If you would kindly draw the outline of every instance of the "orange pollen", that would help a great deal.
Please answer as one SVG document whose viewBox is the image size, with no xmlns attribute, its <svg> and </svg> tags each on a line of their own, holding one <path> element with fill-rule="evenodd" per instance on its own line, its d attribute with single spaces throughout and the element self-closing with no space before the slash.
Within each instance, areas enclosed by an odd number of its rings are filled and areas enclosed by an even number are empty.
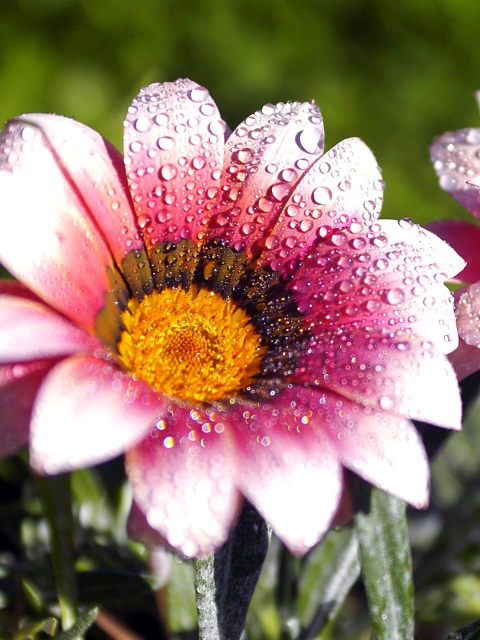
<svg viewBox="0 0 480 640">
<path fill-rule="evenodd" d="M 159 392 L 173 397 L 199 402 L 210 402 L 234 394 L 249 385 L 259 370 L 266 347 L 262 346 L 248 315 L 231 301 L 214 292 L 193 286 L 187 291 L 180 289 L 165 289 L 160 292 L 155 291 L 145 296 L 140 303 L 132 298 L 122 316 L 125 329 L 121 334 L 118 346 L 120 360 L 126 369 L 149 384 Z"/>
</svg>

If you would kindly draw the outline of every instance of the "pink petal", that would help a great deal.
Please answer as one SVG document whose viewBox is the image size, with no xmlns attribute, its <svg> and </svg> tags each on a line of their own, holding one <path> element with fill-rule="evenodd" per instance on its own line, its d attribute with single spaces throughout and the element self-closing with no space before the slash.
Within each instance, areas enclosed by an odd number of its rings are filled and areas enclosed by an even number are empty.
<svg viewBox="0 0 480 640">
<path fill-rule="evenodd" d="M 102 236 L 91 219 L 84 203 L 42 130 L 23 119 L 8 123 L 0 137 L 0 259 L 9 271 L 55 308 L 87 330 L 93 332 L 96 314 L 104 305 L 104 293 L 110 288 L 105 270 L 112 266 L 111 256 Z"/>
<path fill-rule="evenodd" d="M 458 348 L 449 355 L 449 359 L 454 369 L 458 379 L 460 381 L 479 370 L 480 370 L 480 348 L 477 346 L 468 344 L 460 337 Z"/>
<path fill-rule="evenodd" d="M 328 328 L 334 330 L 353 323 L 368 327 L 384 327 L 388 332 L 401 330 L 433 342 L 434 349 L 447 353 L 456 348 L 457 336 L 452 298 L 443 282 L 461 269 L 464 263 L 452 249 L 434 235 L 413 224 L 410 220 L 392 221 L 387 220 L 368 229 L 356 223 L 353 229 L 337 232 L 317 246 L 298 271 L 288 286 L 296 292 L 300 308 L 308 320 L 310 328 L 317 334 Z"/>
<path fill-rule="evenodd" d="M 19 282 L 15 280 L 4 279 L 0 279 L 0 295 L 4 294 L 5 295 L 13 296 L 30 300 L 37 302 L 41 302 L 41 299 L 37 296 L 29 289 Z"/>
<path fill-rule="evenodd" d="M 342 463 L 369 482 L 418 508 L 423 508 L 428 505 L 429 483 L 429 469 L 428 460 L 421 439 L 412 423 L 408 420 L 382 412 L 370 407 L 363 407 L 335 395 L 327 393 L 325 399 L 323 420 L 330 420 L 331 427 L 326 431 Z"/>
<path fill-rule="evenodd" d="M 118 265 L 121 265 L 125 256 L 133 250 L 142 250 L 143 246 L 132 205 L 125 172 L 123 157 L 113 146 L 99 134 L 88 127 L 69 118 L 54 115 L 40 114 L 29 114 L 18 121 L 33 124 L 39 128 L 67 178 L 72 182 L 80 194 L 95 225 L 97 225 Z"/>
<path fill-rule="evenodd" d="M 467 283 L 473 283 L 480 280 L 480 226 L 461 220 L 438 220 L 429 223 L 428 229 L 448 243 L 466 262 L 465 268 L 456 276 L 455 280 Z"/>
<path fill-rule="evenodd" d="M 224 542 L 240 507 L 241 497 L 234 485 L 235 464 L 228 433 L 229 425 L 225 424 L 223 412 L 212 409 L 201 410 L 178 406 L 172 403 L 154 431 L 126 454 L 126 468 L 136 501 L 146 516 L 148 524 L 160 533 L 170 545 L 188 556 L 197 556 L 210 552 Z"/>
<path fill-rule="evenodd" d="M 188 237 L 197 242 L 202 238 L 219 190 L 223 158 L 225 126 L 214 103 L 206 89 L 189 80 L 178 80 L 174 83 L 153 84 L 142 89 L 128 110 L 124 138 L 125 165 L 139 224 L 143 232 L 147 247 L 151 250 L 160 242 L 166 241 L 177 242 Z"/>
<path fill-rule="evenodd" d="M 164 404 L 163 399 L 144 383 L 128 376 L 117 367 L 93 356 L 74 356 L 59 363 L 46 378 L 38 394 L 33 413 L 30 440 L 30 464 L 39 473 L 55 474 L 84 466 L 89 466 L 110 459 L 136 444 L 154 425 Z"/>
<path fill-rule="evenodd" d="M 430 153 L 434 168 L 438 175 L 441 188 L 447 191 L 465 208 L 476 217 L 480 219 L 480 193 L 479 186 L 474 186 L 470 183 L 480 175 L 480 129 L 464 129 L 454 132 L 448 132 L 434 140 L 430 148 Z"/>
<path fill-rule="evenodd" d="M 265 249 L 259 260 L 259 265 L 268 265 L 285 275 L 290 275 L 297 270 L 304 257 L 312 250 L 313 246 L 327 237 L 335 240 L 341 230 L 356 224 L 371 223 L 378 217 L 383 200 L 384 183 L 375 158 L 367 146 L 358 138 L 350 138 L 339 143 L 314 164 L 304 176 L 286 201 L 281 215 L 265 241 Z"/>
<path fill-rule="evenodd" d="M 428 484 L 429 474 L 427 458 L 420 438 L 410 422 L 370 407 L 363 407 L 336 394 L 312 388 L 293 385 L 283 391 L 275 402 L 278 415 L 265 419 L 268 425 L 277 425 L 282 432 L 305 442 L 304 446 L 311 446 L 311 456 L 321 464 L 322 451 L 326 453 L 326 465 L 332 455 L 348 467 L 375 485 L 418 507 L 425 506 L 428 500 Z M 337 503 L 340 485 L 334 484 L 332 490 L 329 483 L 315 486 L 316 501 L 329 498 L 323 497 L 331 490 L 335 491 Z M 261 416 L 252 419 L 253 427 L 264 422 Z M 315 511 L 315 497 L 309 499 L 310 507 Z M 299 489 L 297 500 L 302 501 L 304 496 Z M 288 456 L 290 448 L 284 447 L 284 456 Z M 277 433 L 273 431 L 272 442 Z M 266 404 L 262 412 L 267 410 Z M 268 412 L 272 412 L 271 404 Z M 285 471 L 280 467 L 280 473 Z"/>
<path fill-rule="evenodd" d="M 127 532 L 129 537 L 140 540 L 151 547 L 164 546 L 168 546 L 165 538 L 161 536 L 159 532 L 148 524 L 145 514 L 141 510 L 135 500 L 133 499 L 127 523 Z"/>
<path fill-rule="evenodd" d="M 370 329 L 351 325 L 346 328 L 316 336 L 311 346 L 302 357 L 295 380 L 316 385 L 320 390 L 329 389 L 344 397 L 376 410 L 429 422 L 445 428 L 461 429 L 461 405 L 459 391 L 454 372 L 445 355 L 432 353 L 431 343 L 403 334 L 392 335 L 374 327 Z"/>
<path fill-rule="evenodd" d="M 480 313 L 480 281 L 467 287 L 463 287 L 455 291 L 456 307 L 457 323 L 459 336 L 466 344 L 477 348 L 480 347 L 480 325 L 479 321 Z M 477 360 L 473 355 L 473 361 Z M 458 363 L 458 353 L 456 361 Z"/>
<path fill-rule="evenodd" d="M 40 302 L 14 296 L 2 294 L 0 288 L 0 363 L 22 362 L 68 355 L 82 351 L 91 351 L 102 346 L 99 342 Z"/>
<path fill-rule="evenodd" d="M 207 239 L 219 238 L 238 250 L 245 249 L 249 258 L 259 253 L 264 239 L 302 176 L 323 153 L 324 134 L 323 121 L 319 108 L 312 102 L 297 103 L 268 104 L 241 123 L 227 140 L 224 179 L 221 200 L 209 227 Z"/>
<path fill-rule="evenodd" d="M 239 473 L 237 481 L 241 490 L 271 524 L 275 532 L 295 554 L 303 554 L 319 540 L 328 528 L 337 510 L 342 488 L 342 473 L 334 449 L 329 442 L 326 435 L 316 433 L 308 422 L 311 412 L 304 416 L 302 400 L 310 391 L 297 387 L 283 391 L 281 395 L 270 404 L 251 406 L 239 404 L 233 409 L 237 427 L 233 431 L 239 455 Z M 320 399 L 321 395 L 315 392 L 315 399 Z"/>
<path fill-rule="evenodd" d="M 0 366 L 0 457 L 5 458 L 27 443 L 32 407 L 37 391 L 45 376 L 54 364 L 52 361 L 42 361 L 29 363 L 4 365 Z"/>
</svg>

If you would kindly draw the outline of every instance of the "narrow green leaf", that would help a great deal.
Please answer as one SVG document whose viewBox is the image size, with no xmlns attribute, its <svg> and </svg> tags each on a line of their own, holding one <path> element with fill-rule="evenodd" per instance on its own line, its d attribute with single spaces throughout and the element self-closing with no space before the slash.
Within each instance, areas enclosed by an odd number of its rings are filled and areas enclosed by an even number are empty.
<svg viewBox="0 0 480 640">
<path fill-rule="evenodd" d="M 376 640 L 412 640 L 414 631 L 414 610 L 412 568 L 404 503 L 376 488 L 371 488 L 363 481 L 356 478 L 354 496 L 356 513 L 355 518 L 356 531 L 359 542 L 363 576 Z"/>
<path fill-rule="evenodd" d="M 450 634 L 449 635 L 446 640 L 480 640 L 480 620 L 477 620 L 462 628 Z"/>
<path fill-rule="evenodd" d="M 45 609 L 45 603 L 43 595 L 41 591 L 34 583 L 34 582 L 26 578 L 22 578 L 22 584 L 25 595 L 29 603 L 37 614 L 38 614 Z"/>
<path fill-rule="evenodd" d="M 350 530 L 346 528 L 340 531 L 330 531 L 321 543 L 311 553 L 307 561 L 307 566 L 300 582 L 297 604 L 297 611 L 304 628 L 300 634 L 298 640 L 305 640 L 316 637 L 336 615 L 353 585 L 360 575 L 360 563 L 358 557 L 358 543 L 355 534 Z"/>
<path fill-rule="evenodd" d="M 194 579 L 193 563 L 177 559 L 172 563 L 171 572 L 166 588 L 167 610 L 167 622 L 169 631 L 172 637 L 180 637 L 181 634 L 195 630 L 197 627 L 197 616 L 195 604 Z"/>
<path fill-rule="evenodd" d="M 14 635 L 13 640 L 31 640 L 35 638 L 37 634 L 42 632 L 52 637 L 55 635 L 58 626 L 58 622 L 55 618 L 51 617 L 30 625 Z"/>
<path fill-rule="evenodd" d="M 75 640 L 82 639 L 84 634 L 92 625 L 98 613 L 98 607 L 95 607 L 79 616 L 75 624 L 71 628 L 55 637 L 55 640 Z"/>
<path fill-rule="evenodd" d="M 74 527 L 72 509 L 72 499 L 69 473 L 53 476 L 36 476 L 37 486 L 42 504 L 45 518 L 48 524 L 50 536 L 50 551 L 54 572 L 58 599 L 60 607 L 62 624 L 64 629 L 70 628 L 77 618 L 77 602 L 75 570 L 74 544 L 73 539 Z"/>
</svg>

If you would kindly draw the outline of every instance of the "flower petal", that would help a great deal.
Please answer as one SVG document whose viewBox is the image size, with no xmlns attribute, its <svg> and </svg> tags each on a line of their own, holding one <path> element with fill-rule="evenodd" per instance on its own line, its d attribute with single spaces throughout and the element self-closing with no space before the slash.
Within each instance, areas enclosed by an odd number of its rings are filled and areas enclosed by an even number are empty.
<svg viewBox="0 0 480 640">
<path fill-rule="evenodd" d="M 307 352 L 303 355 L 294 380 L 316 385 L 321 390 L 328 389 L 360 404 L 393 414 L 429 422 L 445 428 L 461 429 L 461 404 L 459 390 L 454 372 L 446 357 L 431 351 L 431 343 L 400 333 L 393 336 L 386 332 L 374 328 L 370 329 L 351 325 L 346 328 L 316 336 Z"/>
<path fill-rule="evenodd" d="M 192 557 L 211 552 L 225 541 L 241 504 L 241 497 L 234 485 L 235 464 L 228 432 L 229 426 L 224 423 L 222 412 L 211 409 L 202 410 L 179 406 L 172 403 L 164 414 L 156 429 L 126 454 L 126 467 L 136 503 L 146 515 L 148 524 L 159 532 L 171 546 Z"/>
<path fill-rule="evenodd" d="M 305 314 L 313 331 L 319 333 L 330 327 L 334 330 L 353 323 L 368 327 L 383 327 L 390 332 L 396 330 L 408 332 L 432 342 L 435 349 L 445 353 L 452 351 L 458 345 L 452 297 L 443 283 L 463 267 L 464 262 L 448 245 L 432 234 L 405 219 L 400 221 L 386 220 L 367 229 L 356 223 L 353 231 L 345 229 L 319 244 L 298 271 L 288 286 L 296 292 L 301 311 Z"/>
<path fill-rule="evenodd" d="M 451 220 L 440 220 L 434 221 L 428 224 L 428 229 L 448 243 L 466 262 L 466 266 L 453 280 L 468 283 L 473 283 L 480 280 L 480 227 L 464 220 Z"/>
<path fill-rule="evenodd" d="M 310 390 L 295 387 L 284 391 L 272 403 L 253 407 L 237 403 L 234 409 L 236 427 L 233 432 L 237 445 L 239 460 L 239 473 L 237 481 L 241 490 L 271 524 L 275 532 L 295 554 L 303 554 L 318 541 L 328 528 L 337 510 L 342 489 L 342 472 L 333 448 L 325 435 L 315 433 L 308 424 L 307 416 L 302 414 L 304 395 L 312 396 Z M 320 399 L 321 395 L 314 391 L 315 399 Z"/>
<path fill-rule="evenodd" d="M 449 359 L 454 369 L 459 381 L 480 370 L 480 347 L 468 344 L 460 337 L 457 349 L 449 355 Z"/>
<path fill-rule="evenodd" d="M 117 263 L 121 264 L 124 257 L 132 250 L 137 250 L 143 247 L 136 222 L 129 191 L 122 156 L 110 143 L 94 130 L 72 119 L 60 116 L 47 114 L 29 114 L 19 118 L 18 121 L 32 124 L 38 127 L 65 172 L 75 185 L 85 202 L 89 211 L 101 230 Z"/>
<path fill-rule="evenodd" d="M 295 272 L 305 256 L 312 250 L 313 246 L 327 237 L 336 238 L 341 230 L 356 224 L 370 224 L 378 217 L 383 201 L 383 192 L 385 185 L 381 178 L 381 173 L 375 158 L 369 148 L 358 138 L 350 138 L 339 143 L 329 151 L 306 172 L 285 203 L 282 213 L 265 241 L 265 249 L 259 260 L 259 265 L 269 265 L 276 271 L 288 276 Z"/>
<path fill-rule="evenodd" d="M 268 104 L 240 124 L 227 140 L 224 177 L 225 183 L 222 188 L 221 199 L 208 229 L 207 241 L 216 238 L 225 242 L 239 251 L 245 249 L 248 258 L 258 254 L 269 231 L 301 177 L 323 153 L 324 135 L 323 120 L 319 109 L 313 102 L 303 103 Z"/>
<path fill-rule="evenodd" d="M 113 269 L 111 256 L 103 238 L 90 218 L 84 203 L 42 130 L 25 119 L 10 121 L 0 135 L 0 193 L 1 203 L 0 226 L 0 260 L 14 275 L 55 308 L 87 330 L 93 333 L 96 314 L 104 305 L 104 294 L 110 287 L 107 278 L 107 268 Z"/>
<path fill-rule="evenodd" d="M 152 428 L 164 404 L 163 400 L 147 385 L 128 376 L 115 366 L 92 356 L 74 356 L 59 363 L 46 378 L 38 394 L 32 418 L 30 444 L 30 464 L 39 473 L 55 474 L 84 466 L 88 466 L 111 459 L 137 443 Z"/>
<path fill-rule="evenodd" d="M 197 243 L 203 236 L 215 200 L 219 190 L 223 158 L 225 127 L 217 108 L 206 89 L 189 80 L 178 80 L 173 83 L 153 84 L 143 88 L 134 100 L 127 113 L 124 138 L 124 151 L 127 174 L 139 223 L 150 253 L 160 241 L 178 242 L 184 239 L 191 239 Z"/>
<path fill-rule="evenodd" d="M 55 363 L 50 360 L 19 364 L 0 365 L 0 458 L 7 457 L 23 446 L 27 444 L 32 407 L 39 387 L 47 373 Z"/>
<path fill-rule="evenodd" d="M 429 465 L 422 441 L 413 424 L 408 420 L 382 412 L 370 407 L 364 407 L 327 392 L 325 399 L 323 420 L 329 421 L 331 426 L 327 433 L 335 447 L 337 454 L 344 465 L 374 485 L 419 508 L 428 506 L 429 482 Z"/>
<path fill-rule="evenodd" d="M 427 458 L 420 438 L 410 422 L 370 407 L 363 407 L 333 393 L 312 388 L 292 385 L 282 391 L 276 404 L 277 412 L 272 411 L 272 405 L 264 405 L 261 410 L 253 412 L 250 429 L 254 430 L 258 425 L 261 430 L 259 436 L 263 437 L 263 424 L 271 431 L 266 431 L 273 442 L 280 432 L 291 437 L 287 446 L 284 438 L 283 457 L 288 460 L 292 442 L 295 438 L 309 446 L 314 465 L 323 464 L 322 453 L 328 454 L 324 464 L 329 465 L 331 456 L 340 460 L 343 464 L 375 485 L 418 507 L 425 506 L 428 500 L 428 486 L 429 474 Z M 336 505 L 339 498 L 341 484 L 334 482 L 332 489 L 330 484 L 314 485 L 314 493 L 308 488 L 299 489 L 297 500 L 305 506 L 303 499 L 303 490 L 309 497 L 308 502 L 314 512 L 316 502 L 329 499 L 327 493 L 334 491 Z M 286 473 L 283 464 L 278 468 L 271 464 L 270 471 L 271 475 Z M 295 509 L 290 513 L 288 505 L 284 519 L 291 513 L 296 517 L 297 513 Z M 296 452 L 294 447 L 292 473 L 298 461 L 294 459 Z M 250 437 L 248 441 L 253 444 L 254 438 Z M 305 514 L 297 516 L 305 519 Z"/>
<path fill-rule="evenodd" d="M 472 185 L 471 180 L 480 175 L 480 129 L 470 128 L 447 133 L 435 139 L 430 148 L 430 153 L 434 168 L 438 175 L 441 188 L 447 191 L 465 208 L 476 217 L 480 219 L 480 185 Z"/>
<path fill-rule="evenodd" d="M 91 351 L 102 346 L 99 342 L 43 304 L 24 298 L 2 294 L 0 288 L 0 363 L 9 363 L 29 361 L 68 355 L 82 351 Z"/>
</svg>

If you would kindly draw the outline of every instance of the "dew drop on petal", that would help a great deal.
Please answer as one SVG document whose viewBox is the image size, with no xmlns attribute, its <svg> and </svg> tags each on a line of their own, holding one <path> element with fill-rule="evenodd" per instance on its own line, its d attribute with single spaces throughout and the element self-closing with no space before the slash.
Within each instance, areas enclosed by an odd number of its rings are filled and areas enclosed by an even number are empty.
<svg viewBox="0 0 480 640">
<path fill-rule="evenodd" d="M 150 131 L 153 125 L 151 119 L 145 116 L 141 116 L 136 120 L 134 125 L 136 130 L 143 133 L 146 132 Z"/>
<path fill-rule="evenodd" d="M 175 143 L 173 138 L 166 136 L 158 139 L 157 144 L 159 148 L 165 151 L 169 150 L 173 148 Z"/>
<path fill-rule="evenodd" d="M 199 86 L 191 90 L 189 96 L 192 101 L 197 103 L 204 102 L 209 97 L 209 93 L 207 89 Z"/>
<path fill-rule="evenodd" d="M 312 155 L 321 154 L 323 150 L 324 136 L 323 129 L 311 128 L 309 129 L 305 129 L 298 134 L 297 141 L 300 148 L 305 152 Z"/>
<path fill-rule="evenodd" d="M 404 302 L 405 295 L 402 289 L 396 287 L 389 290 L 386 296 L 388 303 L 394 305 L 399 304 Z"/>
<path fill-rule="evenodd" d="M 330 189 L 326 187 L 317 187 L 313 192 L 311 197 L 314 203 L 320 205 L 324 205 L 328 203 L 332 198 L 332 193 Z"/>
<path fill-rule="evenodd" d="M 165 181 L 169 181 L 175 178 L 177 174 L 177 170 L 174 165 L 170 164 L 166 164 L 161 167 L 160 171 L 160 175 Z"/>
</svg>

